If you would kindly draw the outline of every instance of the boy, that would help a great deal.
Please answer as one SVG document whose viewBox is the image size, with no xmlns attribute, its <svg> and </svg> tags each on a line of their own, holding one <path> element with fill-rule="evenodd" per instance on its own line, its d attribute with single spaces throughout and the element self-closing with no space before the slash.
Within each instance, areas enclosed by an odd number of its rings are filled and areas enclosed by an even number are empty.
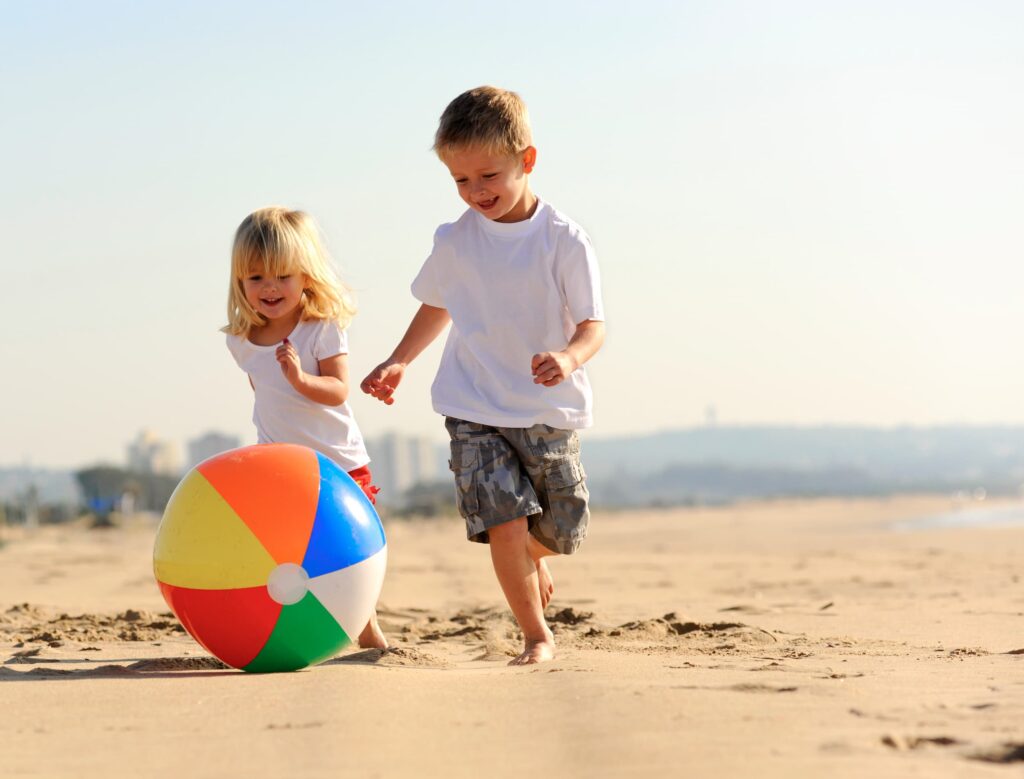
<svg viewBox="0 0 1024 779">
<path fill-rule="evenodd" d="M 537 159 L 525 106 L 517 94 L 488 86 L 464 92 L 444 109 L 433 148 L 455 179 L 459 195 L 470 208 L 456 221 L 436 230 L 433 249 L 413 283 L 412 292 L 422 303 L 396 350 L 361 382 L 363 391 L 390 405 L 408 364 L 452 322 L 432 391 L 433 408 L 447 418 L 459 511 L 466 521 L 469 540 L 489 543 L 494 571 L 524 636 L 524 650 L 510 665 L 539 663 L 554 658 L 555 643 L 543 613 L 554 589 L 545 556 L 575 552 L 586 533 L 590 513 L 576 430 L 591 425 L 591 390 L 582 366 L 602 345 L 605 331 L 596 260 L 589 239 L 578 226 L 531 193 L 528 177 Z"/>
</svg>

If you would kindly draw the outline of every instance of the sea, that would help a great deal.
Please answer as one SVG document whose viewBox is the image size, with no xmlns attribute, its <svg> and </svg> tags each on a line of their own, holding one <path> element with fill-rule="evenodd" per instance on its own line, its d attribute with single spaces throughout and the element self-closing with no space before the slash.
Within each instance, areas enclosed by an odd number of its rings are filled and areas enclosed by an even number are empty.
<svg viewBox="0 0 1024 779">
<path fill-rule="evenodd" d="M 965 505 L 940 514 L 931 515 L 902 520 L 893 524 L 892 529 L 898 531 L 911 531 L 928 529 L 1024 525 L 1024 501 L 1007 504 L 989 505 Z"/>
</svg>

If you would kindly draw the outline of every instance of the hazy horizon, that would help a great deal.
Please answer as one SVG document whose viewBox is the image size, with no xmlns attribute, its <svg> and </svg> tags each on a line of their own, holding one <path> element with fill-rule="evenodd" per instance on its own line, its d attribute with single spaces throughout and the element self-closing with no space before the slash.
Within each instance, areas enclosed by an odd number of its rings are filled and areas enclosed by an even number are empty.
<svg viewBox="0 0 1024 779">
<path fill-rule="evenodd" d="M 519 91 L 529 104 L 539 156 L 532 188 L 590 232 L 601 264 L 610 337 L 589 368 L 595 392 L 595 438 L 699 426 L 712 405 L 720 425 L 759 424 L 900 426 L 1024 424 L 1024 366 L 1008 346 L 1022 326 L 1024 163 L 1024 6 L 1010 2 L 806 2 L 644 3 L 523 3 L 518 17 L 464 3 L 366 5 L 301 3 L 284 11 L 265 2 L 156 6 L 103 2 L 60 9 L 6 3 L 0 38 L 0 162 L 4 171 L 0 208 L 11 329 L 0 336 L 0 465 L 66 466 L 122 461 L 125 447 L 143 427 L 179 445 L 209 429 L 252 440 L 251 390 L 222 343 L 230 243 L 235 226 L 252 209 L 276 202 L 310 211 L 361 307 L 349 333 L 353 384 L 391 351 L 416 307 L 408 286 L 429 249 L 434 228 L 463 212 L 449 175 L 428 150 L 437 118 L 447 101 L 466 88 L 490 82 Z M 443 425 L 428 401 L 440 340 L 414 364 L 390 409 L 354 391 L 350 402 L 367 438 L 395 429 L 444 441 Z"/>
<path fill-rule="evenodd" d="M 669 439 L 710 433 L 713 437 L 731 439 L 734 445 L 739 444 L 734 435 L 785 433 L 798 435 L 812 433 L 841 435 L 845 433 L 892 435 L 902 433 L 934 434 L 951 433 L 981 434 L 986 433 L 1011 433 L 1024 434 L 1024 424 L 959 425 L 955 424 L 874 426 L 868 425 L 839 425 L 826 423 L 801 425 L 773 424 L 724 424 L 715 422 L 641 432 L 604 434 L 598 429 L 592 428 L 581 432 L 584 448 L 591 453 L 595 448 L 621 441 L 633 446 L 640 442 L 658 443 L 658 439 Z M 87 467 L 125 467 L 126 440 L 124 450 L 111 460 L 96 459 L 70 464 L 40 464 L 29 461 L 17 462 L 0 461 L 0 472 L 24 469 L 43 471 L 70 471 Z M 419 438 L 433 439 L 439 449 L 446 449 L 447 437 L 412 434 L 394 429 L 384 429 L 367 437 L 371 447 L 389 436 L 397 436 L 404 439 Z M 701 453 L 695 449 L 674 450 L 677 457 L 664 459 L 666 463 L 677 460 L 690 461 Z M 182 467 L 188 467 L 187 440 L 171 441 L 178 446 Z M 255 444 L 255 433 L 250 441 L 241 435 L 240 446 Z M 761 440 L 758 444 L 763 448 L 765 441 Z M 220 432 L 212 430 L 199 433 Z M 842 443 L 837 439 L 833 445 Z M 977 453 L 967 455 L 968 459 Z"/>
</svg>

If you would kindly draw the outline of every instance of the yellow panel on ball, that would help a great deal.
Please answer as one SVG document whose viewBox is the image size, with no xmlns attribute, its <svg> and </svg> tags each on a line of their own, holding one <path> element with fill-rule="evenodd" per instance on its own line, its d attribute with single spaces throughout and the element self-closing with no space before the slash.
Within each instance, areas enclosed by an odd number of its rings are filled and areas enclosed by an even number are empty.
<svg viewBox="0 0 1024 779">
<path fill-rule="evenodd" d="M 157 580 L 173 586 L 196 589 L 226 589 L 264 586 L 276 562 L 215 488 L 197 471 L 192 471 L 179 485 L 170 500 L 155 541 L 154 570 Z"/>
</svg>

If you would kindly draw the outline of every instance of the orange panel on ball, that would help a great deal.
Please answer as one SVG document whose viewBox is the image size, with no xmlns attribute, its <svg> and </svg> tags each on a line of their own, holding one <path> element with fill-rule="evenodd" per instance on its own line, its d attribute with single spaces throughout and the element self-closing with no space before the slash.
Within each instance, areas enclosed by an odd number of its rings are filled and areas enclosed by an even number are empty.
<svg viewBox="0 0 1024 779">
<path fill-rule="evenodd" d="M 246 524 L 278 564 L 289 562 L 301 564 L 314 523 L 320 490 L 319 463 L 315 452 L 305 447 L 286 444 L 269 444 L 230 451 L 201 463 L 197 468 Z"/>
</svg>

